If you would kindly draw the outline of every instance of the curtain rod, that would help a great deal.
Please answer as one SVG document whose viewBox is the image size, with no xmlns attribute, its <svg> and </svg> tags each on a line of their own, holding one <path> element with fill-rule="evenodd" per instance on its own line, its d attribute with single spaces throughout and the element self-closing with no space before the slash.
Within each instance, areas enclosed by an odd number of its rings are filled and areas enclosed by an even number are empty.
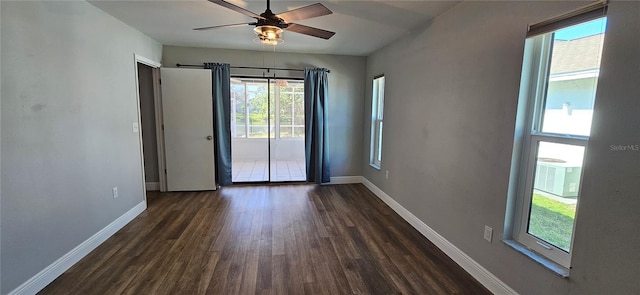
<svg viewBox="0 0 640 295">
<path fill-rule="evenodd" d="M 269 71 L 271 70 L 292 71 L 304 71 L 304 69 L 298 69 L 284 68 L 264 67 L 259 67 L 239 66 L 230 66 L 230 68 L 237 69 L 248 69 L 265 70 Z M 195 65 L 183 64 L 177 63 L 176 66 L 179 67 L 204 67 L 204 63 L 203 65 Z M 330 73 L 330 70 L 327 70 L 328 73 Z"/>
</svg>

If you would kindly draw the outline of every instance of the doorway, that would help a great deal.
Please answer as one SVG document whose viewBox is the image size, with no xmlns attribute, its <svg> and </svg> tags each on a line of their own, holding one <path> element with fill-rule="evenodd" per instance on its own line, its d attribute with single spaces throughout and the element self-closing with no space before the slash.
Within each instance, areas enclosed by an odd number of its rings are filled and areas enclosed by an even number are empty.
<svg viewBox="0 0 640 295">
<path fill-rule="evenodd" d="M 157 146 L 155 109 L 153 76 L 152 72 L 153 68 L 147 65 L 137 62 L 138 80 L 138 91 L 140 108 L 141 124 L 140 128 L 142 133 L 145 185 L 147 190 L 159 190 L 159 178 Z"/>
<path fill-rule="evenodd" d="M 156 115 L 158 107 L 159 92 L 158 88 L 159 82 L 159 73 L 160 63 L 134 53 L 134 70 L 135 76 L 137 113 L 138 117 L 136 122 L 133 122 L 133 132 L 138 133 L 141 165 L 141 180 L 145 191 L 161 189 L 161 185 L 163 178 L 163 174 L 158 172 L 163 168 L 162 164 L 159 160 L 159 155 L 161 150 L 157 143 L 159 139 L 157 129 L 158 124 Z"/>
<path fill-rule="evenodd" d="M 231 77 L 231 119 L 232 179 L 233 183 L 252 182 L 283 182 L 306 181 L 305 150 L 304 92 L 304 81 L 300 79 L 289 79 L 242 77 Z"/>
</svg>

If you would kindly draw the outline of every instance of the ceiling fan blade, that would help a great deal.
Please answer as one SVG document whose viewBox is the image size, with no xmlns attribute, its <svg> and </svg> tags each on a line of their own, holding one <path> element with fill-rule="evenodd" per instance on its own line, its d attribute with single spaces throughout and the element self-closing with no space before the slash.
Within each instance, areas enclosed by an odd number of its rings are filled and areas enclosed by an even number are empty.
<svg viewBox="0 0 640 295">
<path fill-rule="evenodd" d="M 276 15 L 281 18 L 287 22 L 297 21 L 299 20 L 308 19 L 325 15 L 331 14 L 333 12 L 320 3 L 310 5 L 292 10 L 290 10 Z"/>
<path fill-rule="evenodd" d="M 195 30 L 200 31 L 207 30 L 222 28 L 234 27 L 241 26 L 251 25 L 255 25 L 258 23 L 252 22 L 248 22 L 250 23 L 242 23 L 232 24 L 213 26 L 196 28 L 192 29 Z"/>
<path fill-rule="evenodd" d="M 264 19 L 264 17 L 238 6 L 228 2 L 221 0 L 207 0 L 209 1 L 224 7 L 235 11 L 250 17 L 258 19 Z"/>
<path fill-rule="evenodd" d="M 285 30 L 294 32 L 307 35 L 324 39 L 330 39 L 336 33 L 329 31 L 325 30 L 307 26 L 293 23 L 290 23 L 288 27 Z"/>
</svg>

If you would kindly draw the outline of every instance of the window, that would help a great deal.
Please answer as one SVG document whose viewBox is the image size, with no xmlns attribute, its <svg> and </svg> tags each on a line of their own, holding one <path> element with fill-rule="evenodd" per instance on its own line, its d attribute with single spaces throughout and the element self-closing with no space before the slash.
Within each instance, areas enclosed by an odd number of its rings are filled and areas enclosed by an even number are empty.
<svg viewBox="0 0 640 295">
<path fill-rule="evenodd" d="M 371 141 L 370 164 L 376 168 L 380 169 L 381 165 L 382 143 L 383 116 L 384 104 L 384 88 L 385 80 L 384 76 L 379 76 L 374 78 L 373 82 L 372 101 L 371 126 Z"/>
<path fill-rule="evenodd" d="M 296 80 L 271 80 L 269 84 L 267 79 L 244 79 L 232 78 L 231 85 L 231 128 L 232 138 L 267 138 L 268 134 L 272 138 L 304 138 L 305 133 L 304 118 L 304 82 Z"/>
<path fill-rule="evenodd" d="M 518 179 L 509 187 L 516 204 L 507 213 L 511 220 L 505 221 L 506 237 L 511 239 L 569 270 L 577 203 L 579 202 L 583 163 L 589 138 L 606 24 L 604 13 L 606 7 L 601 7 L 596 11 L 590 11 L 591 17 L 585 17 L 586 13 L 578 16 L 580 20 L 567 23 L 567 19 L 563 20 L 564 27 L 551 23 L 552 30 L 540 32 L 526 39 L 516 131 L 512 169 L 512 179 Z"/>
<path fill-rule="evenodd" d="M 304 127 L 304 83 L 300 81 L 295 82 L 283 80 L 279 80 L 276 82 L 275 95 L 279 107 L 275 108 L 279 110 L 278 129 L 279 138 L 285 138 L 304 137 L 305 128 Z"/>
</svg>

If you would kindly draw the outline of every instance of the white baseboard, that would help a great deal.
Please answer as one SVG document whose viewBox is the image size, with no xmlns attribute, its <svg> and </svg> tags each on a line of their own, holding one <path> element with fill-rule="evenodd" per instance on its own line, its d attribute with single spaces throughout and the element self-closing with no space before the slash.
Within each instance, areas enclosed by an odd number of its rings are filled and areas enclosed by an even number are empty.
<svg viewBox="0 0 640 295">
<path fill-rule="evenodd" d="M 489 290 L 495 294 L 519 294 L 507 285 L 454 245 L 432 229 L 409 211 L 380 189 L 367 179 L 363 177 L 363 184 L 375 194 L 379 198 L 435 245 Z"/>
<path fill-rule="evenodd" d="M 146 182 L 145 185 L 146 191 L 159 191 L 160 187 L 160 183 L 158 182 Z"/>
<path fill-rule="evenodd" d="M 31 278 L 9 293 L 9 295 L 35 294 L 40 291 L 76 263 L 101 244 L 145 210 L 147 206 L 146 201 L 142 201 L 134 207 L 92 236 L 70 251 Z"/>
<path fill-rule="evenodd" d="M 340 176 L 338 177 L 332 177 L 330 178 L 330 182 L 328 183 L 323 184 L 323 185 L 344 184 L 362 183 L 364 178 L 361 176 Z"/>
</svg>

